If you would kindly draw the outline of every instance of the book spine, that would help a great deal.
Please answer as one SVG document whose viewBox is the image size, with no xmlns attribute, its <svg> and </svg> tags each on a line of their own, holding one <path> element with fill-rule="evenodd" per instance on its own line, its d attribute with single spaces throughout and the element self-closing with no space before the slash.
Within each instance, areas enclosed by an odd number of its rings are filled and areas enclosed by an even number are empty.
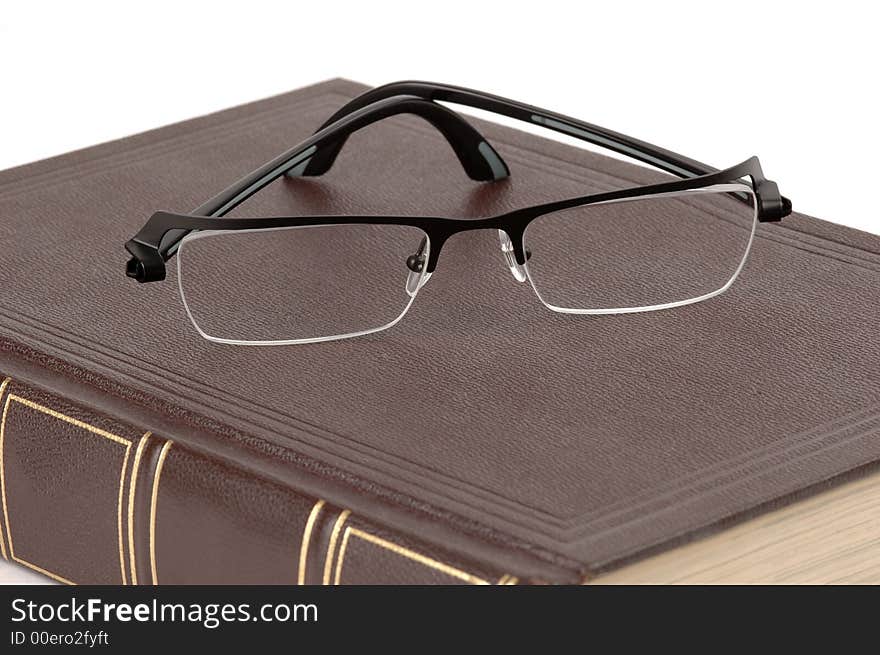
<svg viewBox="0 0 880 655">
<path fill-rule="evenodd" d="M 191 450 L 167 436 L 150 433 L 17 380 L 0 375 L 0 494 L 2 501 L 0 548 L 3 557 L 67 584 L 514 584 L 518 579 L 485 563 L 470 561 L 352 514 L 349 510 Z"/>
</svg>

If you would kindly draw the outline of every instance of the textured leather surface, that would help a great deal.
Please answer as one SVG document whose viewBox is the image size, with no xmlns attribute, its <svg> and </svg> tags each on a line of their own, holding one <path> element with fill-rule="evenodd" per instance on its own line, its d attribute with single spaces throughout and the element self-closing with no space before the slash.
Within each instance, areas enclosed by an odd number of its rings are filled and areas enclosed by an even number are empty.
<svg viewBox="0 0 880 655">
<path fill-rule="evenodd" d="M 0 553 L 4 558 L 64 583 L 115 584 L 516 584 L 517 577 L 500 573 L 492 563 L 478 563 L 425 542 L 391 532 L 321 499 L 310 498 L 289 487 L 190 450 L 154 434 L 137 429 L 29 385 L 4 377 L 0 387 L 0 487 L 3 501 L 0 522 Z"/>
<path fill-rule="evenodd" d="M 437 271 L 404 321 L 388 332 L 338 343 L 258 349 L 215 345 L 201 339 L 185 319 L 173 280 L 141 287 L 124 277 L 122 244 L 155 209 L 186 211 L 309 132 L 363 86 L 336 81 L 0 174 L 0 239 L 9 255 L 0 266 L 1 370 L 182 444 L 348 509 L 367 520 L 531 580 L 572 581 L 754 511 L 880 458 L 880 349 L 877 342 L 880 239 L 796 214 L 779 225 L 761 225 L 747 268 L 729 292 L 709 302 L 660 313 L 589 318 L 552 314 L 506 271 L 494 234 L 470 231 L 447 243 Z M 400 213 L 475 217 L 552 199 L 651 180 L 655 175 L 634 166 L 491 124 L 478 124 L 512 168 L 511 180 L 484 186 L 468 180 L 444 140 L 417 119 L 396 118 L 354 135 L 333 170 L 321 179 L 280 181 L 242 206 L 238 215 L 317 213 Z"/>
<path fill-rule="evenodd" d="M 80 408 L 36 390 L 10 381 L 2 386 L 2 407 L 1 438 L 3 519 L 0 528 L 0 549 L 5 558 L 65 581 L 89 581 L 98 584 L 120 584 L 131 579 L 127 517 L 135 447 L 142 434 L 105 417 L 96 417 Z"/>
</svg>

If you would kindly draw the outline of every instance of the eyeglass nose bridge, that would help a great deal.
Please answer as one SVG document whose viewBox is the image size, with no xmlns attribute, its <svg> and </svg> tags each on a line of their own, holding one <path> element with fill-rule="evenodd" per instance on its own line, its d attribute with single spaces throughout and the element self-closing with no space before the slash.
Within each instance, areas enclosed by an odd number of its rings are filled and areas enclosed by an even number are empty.
<svg viewBox="0 0 880 655">
<path fill-rule="evenodd" d="M 414 296 L 428 280 L 436 267 L 441 249 L 451 234 L 456 232 L 441 231 L 429 234 L 428 238 L 423 239 L 416 250 L 407 257 L 405 264 L 409 271 L 406 283 L 406 290 L 409 295 Z M 499 227 L 497 223 L 491 226 L 497 230 L 502 256 L 515 280 L 519 282 L 525 282 L 528 278 L 526 263 L 533 253 L 524 246 L 522 233 L 516 230 L 512 235 L 505 227 Z M 477 229 L 486 229 L 482 226 L 473 226 Z"/>
</svg>

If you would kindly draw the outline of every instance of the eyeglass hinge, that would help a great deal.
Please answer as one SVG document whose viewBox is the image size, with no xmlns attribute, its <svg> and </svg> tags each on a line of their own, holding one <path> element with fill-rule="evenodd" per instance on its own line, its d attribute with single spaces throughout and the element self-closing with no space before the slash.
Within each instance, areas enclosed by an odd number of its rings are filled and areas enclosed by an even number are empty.
<svg viewBox="0 0 880 655">
<path fill-rule="evenodd" d="M 133 257 L 126 264 L 126 275 L 141 283 L 165 280 L 166 275 L 164 259 L 155 247 L 133 239 L 124 244 L 126 249 Z"/>
<path fill-rule="evenodd" d="M 792 204 L 789 199 L 780 195 L 777 184 L 769 180 L 764 180 L 758 184 L 755 190 L 758 201 L 758 218 L 759 222 L 777 222 L 792 213 Z"/>
</svg>

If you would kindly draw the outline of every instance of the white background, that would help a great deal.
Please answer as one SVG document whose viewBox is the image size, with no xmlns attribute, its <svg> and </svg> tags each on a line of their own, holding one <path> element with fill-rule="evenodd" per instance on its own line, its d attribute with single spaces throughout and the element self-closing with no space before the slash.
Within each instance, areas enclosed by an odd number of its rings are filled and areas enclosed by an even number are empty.
<svg viewBox="0 0 880 655">
<path fill-rule="evenodd" d="M 880 203 L 876 196 L 880 146 L 880 47 L 878 11 L 869 2 L 623 2 L 415 2 L 291 0 L 284 2 L 80 2 L 5 2 L 0 12 L 0 169 L 104 141 L 337 76 L 374 84 L 409 78 L 451 82 L 526 101 L 620 131 L 723 168 L 758 153 L 765 170 L 800 211 L 880 234 Z M 0 568 L 0 579 L 11 574 L 9 568 Z"/>
<path fill-rule="evenodd" d="M 802 212 L 880 233 L 880 212 L 875 192 L 880 148 L 880 16 L 872 2 L 599 2 L 407 2 L 291 0 L 284 2 L 179 2 L 6 2 L 0 12 L 0 169 L 339 76 L 373 84 L 409 78 L 445 81 L 493 92 L 561 112 L 641 138 L 722 168 L 758 153 L 767 173 Z"/>
</svg>

